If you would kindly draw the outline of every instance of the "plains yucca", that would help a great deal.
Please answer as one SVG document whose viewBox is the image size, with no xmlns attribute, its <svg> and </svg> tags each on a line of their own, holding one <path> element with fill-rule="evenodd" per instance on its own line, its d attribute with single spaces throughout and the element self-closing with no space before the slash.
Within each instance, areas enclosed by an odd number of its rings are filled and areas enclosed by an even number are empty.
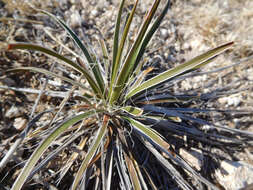
<svg viewBox="0 0 253 190">
<path fill-rule="evenodd" d="M 80 78 L 86 79 L 85 83 L 55 73 L 38 67 L 21 67 L 8 70 L 7 73 L 19 71 L 30 71 L 44 74 L 51 77 L 57 77 L 71 84 L 84 92 L 77 97 L 75 105 L 64 105 L 69 109 L 77 112 L 72 115 L 66 115 L 65 119 L 56 118 L 61 110 L 58 106 L 53 110 L 45 111 L 29 122 L 26 129 L 19 137 L 23 139 L 34 131 L 30 130 L 32 124 L 46 112 L 55 112 L 54 117 L 47 129 L 48 136 L 43 139 L 30 157 L 13 185 L 11 190 L 18 190 L 33 177 L 33 175 L 63 151 L 68 149 L 68 159 L 64 158 L 59 164 L 58 183 L 63 183 L 64 176 L 71 170 L 74 183 L 65 185 L 66 189 L 140 189 L 165 189 L 170 186 L 185 189 L 191 189 L 207 187 L 214 189 L 219 189 L 193 168 L 179 154 L 180 143 L 183 148 L 185 136 L 195 144 L 195 148 L 208 146 L 222 149 L 223 151 L 248 145 L 246 140 L 252 139 L 252 134 L 242 131 L 214 125 L 205 120 L 195 117 L 196 113 L 215 111 L 192 108 L 185 106 L 187 102 L 193 102 L 193 100 L 201 100 L 201 96 L 197 95 L 177 94 L 172 93 L 166 83 L 172 83 L 179 77 L 184 77 L 191 72 L 196 71 L 205 65 L 213 61 L 215 57 L 232 46 L 232 42 L 226 43 L 188 61 L 148 79 L 147 75 L 152 71 L 153 67 L 143 68 L 144 62 L 143 55 L 148 44 L 161 23 L 170 6 L 170 1 L 167 1 L 159 16 L 154 16 L 161 0 L 155 0 L 150 9 L 146 14 L 143 22 L 129 50 L 125 51 L 130 28 L 138 2 L 137 0 L 127 18 L 126 22 L 122 22 L 122 16 L 125 0 L 121 0 L 115 26 L 113 46 L 109 53 L 103 40 L 100 41 L 103 57 L 99 59 L 79 38 L 62 20 L 45 11 L 40 11 L 53 19 L 66 31 L 83 53 L 74 61 L 50 49 L 38 45 L 22 43 L 12 43 L 8 45 L 9 50 L 22 49 L 39 51 L 59 60 L 59 63 L 72 68 L 80 74 Z M 50 152 L 46 150 L 58 140 L 62 143 Z M 203 125 L 211 126 L 209 130 L 204 129 Z M 190 179 L 194 179 L 197 183 L 193 185 Z M 72 144 L 78 144 L 74 151 Z"/>
</svg>

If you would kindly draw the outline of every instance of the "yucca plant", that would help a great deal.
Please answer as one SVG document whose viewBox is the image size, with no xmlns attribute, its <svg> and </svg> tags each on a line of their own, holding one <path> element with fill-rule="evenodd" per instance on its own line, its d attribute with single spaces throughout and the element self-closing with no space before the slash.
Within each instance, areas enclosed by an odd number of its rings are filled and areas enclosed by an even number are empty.
<svg viewBox="0 0 253 190">
<path fill-rule="evenodd" d="M 57 77 L 84 91 L 79 97 L 75 105 L 66 105 L 68 109 L 75 111 L 74 115 L 67 115 L 64 120 L 55 117 L 50 123 L 50 127 L 44 129 L 48 135 L 42 141 L 29 158 L 12 187 L 12 190 L 20 190 L 25 183 L 32 179 L 33 175 L 42 168 L 54 158 L 73 144 L 77 142 L 76 151 L 69 149 L 69 157 L 62 160 L 58 175 L 60 182 L 68 172 L 72 170 L 73 184 L 64 186 L 67 189 L 165 189 L 171 187 L 178 187 L 182 189 L 202 189 L 206 186 L 212 189 L 219 189 L 205 178 L 178 155 L 177 143 L 184 144 L 184 137 L 190 138 L 193 143 L 203 146 L 222 148 L 223 152 L 227 148 L 236 150 L 250 142 L 245 141 L 252 138 L 252 134 L 234 129 L 216 126 L 200 118 L 196 118 L 193 114 L 213 111 L 185 107 L 184 105 L 195 100 L 202 100 L 200 95 L 178 95 L 172 93 L 166 83 L 172 83 L 179 77 L 183 77 L 192 72 L 213 61 L 215 57 L 232 46 L 233 42 L 226 43 L 188 61 L 148 79 L 147 76 L 152 70 L 151 66 L 143 70 L 144 61 L 143 56 L 146 48 L 155 32 L 158 28 L 170 6 L 170 0 L 165 4 L 160 14 L 154 19 L 160 0 L 155 0 L 150 9 L 147 13 L 130 49 L 126 50 L 126 41 L 129 36 L 129 31 L 138 2 L 137 0 L 127 18 L 126 22 L 122 22 L 122 16 L 125 0 L 121 0 L 115 26 L 113 46 L 111 54 L 108 53 L 105 43 L 101 40 L 101 46 L 104 58 L 97 58 L 78 37 L 62 20 L 45 11 L 40 11 L 54 19 L 68 34 L 84 54 L 76 58 L 76 62 L 52 50 L 38 45 L 22 43 L 13 43 L 8 46 L 8 50 L 22 49 L 39 51 L 57 59 L 62 63 L 80 73 L 80 78 L 85 78 L 87 84 L 72 79 L 41 68 L 33 67 L 22 67 L 11 69 L 6 72 L 27 71 L 41 73 L 51 77 Z M 36 130 L 29 132 L 34 122 L 40 118 L 44 111 L 31 121 L 21 136 L 36 136 Z M 47 151 L 59 138 L 61 142 L 59 146 L 51 151 Z M 57 107 L 53 111 L 56 116 L 61 109 Z M 210 130 L 203 129 L 204 124 L 210 126 Z M 196 184 L 192 183 L 191 179 L 195 180 Z M 122 34 L 119 33 L 123 27 Z"/>
</svg>

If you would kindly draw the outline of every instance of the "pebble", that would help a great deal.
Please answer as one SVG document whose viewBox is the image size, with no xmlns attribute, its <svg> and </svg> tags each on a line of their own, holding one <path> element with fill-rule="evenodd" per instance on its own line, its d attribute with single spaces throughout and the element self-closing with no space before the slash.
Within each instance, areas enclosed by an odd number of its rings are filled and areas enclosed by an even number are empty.
<svg viewBox="0 0 253 190">
<path fill-rule="evenodd" d="M 70 19 L 70 25 L 72 28 L 79 27 L 81 26 L 81 22 L 82 20 L 80 15 L 78 11 L 75 11 L 71 14 Z"/>
<path fill-rule="evenodd" d="M 91 11 L 91 15 L 94 17 L 97 17 L 99 13 L 96 9 L 94 9 Z"/>
<path fill-rule="evenodd" d="M 11 108 L 6 111 L 5 116 L 7 118 L 11 118 L 15 117 L 19 114 L 19 110 L 16 106 L 12 106 Z"/>
<path fill-rule="evenodd" d="M 222 97 L 218 99 L 218 102 L 223 105 L 225 105 L 227 102 L 227 97 Z"/>
<path fill-rule="evenodd" d="M 189 43 L 187 42 L 183 43 L 182 49 L 183 48 L 185 50 L 187 50 L 191 48 Z"/>
<path fill-rule="evenodd" d="M 228 105 L 231 106 L 235 106 L 235 107 L 239 105 L 241 102 L 240 98 L 238 97 L 231 97 L 233 98 L 229 98 L 228 101 Z"/>
<path fill-rule="evenodd" d="M 169 33 L 167 29 L 165 28 L 161 28 L 160 30 L 161 36 L 164 40 L 168 38 L 169 37 Z"/>
<path fill-rule="evenodd" d="M 218 102 L 224 105 L 226 104 L 226 106 L 232 106 L 236 107 L 239 106 L 240 102 L 241 104 L 241 98 L 237 96 L 232 96 L 228 97 L 223 97 L 218 99 Z"/>
<path fill-rule="evenodd" d="M 70 3 L 73 4 L 77 4 L 77 0 L 70 0 Z"/>
<path fill-rule="evenodd" d="M 244 188 L 253 183 L 253 166 L 241 161 L 237 162 L 227 161 L 222 161 L 221 164 L 221 168 L 222 168 L 227 172 L 226 174 L 222 173 L 221 172 L 220 170 L 216 170 L 215 174 L 220 184 L 227 190 L 236 190 Z"/>
<path fill-rule="evenodd" d="M 27 119 L 21 118 L 23 117 L 17 117 L 19 118 L 15 118 L 13 126 L 18 130 L 20 131 L 24 129 L 25 128 L 27 123 Z"/>
<path fill-rule="evenodd" d="M 193 49 L 197 49 L 201 44 L 201 41 L 198 39 L 194 39 L 190 41 L 190 45 Z"/>
<path fill-rule="evenodd" d="M 213 127 L 209 125 L 203 125 L 202 128 L 203 130 L 208 131 L 212 129 L 213 129 Z"/>
</svg>

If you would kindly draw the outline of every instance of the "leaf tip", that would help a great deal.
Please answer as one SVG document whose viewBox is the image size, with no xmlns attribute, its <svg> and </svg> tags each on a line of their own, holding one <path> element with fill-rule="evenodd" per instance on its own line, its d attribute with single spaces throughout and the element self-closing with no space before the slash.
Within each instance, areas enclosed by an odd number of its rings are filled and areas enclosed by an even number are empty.
<svg viewBox="0 0 253 190">
<path fill-rule="evenodd" d="M 230 46 L 234 45 L 234 41 L 230 41 L 232 42 L 228 42 L 227 45 Z"/>
<path fill-rule="evenodd" d="M 232 42 L 228 42 L 220 46 L 227 47 L 228 48 L 229 47 L 233 45 L 234 45 L 234 41 L 230 41 Z"/>
</svg>

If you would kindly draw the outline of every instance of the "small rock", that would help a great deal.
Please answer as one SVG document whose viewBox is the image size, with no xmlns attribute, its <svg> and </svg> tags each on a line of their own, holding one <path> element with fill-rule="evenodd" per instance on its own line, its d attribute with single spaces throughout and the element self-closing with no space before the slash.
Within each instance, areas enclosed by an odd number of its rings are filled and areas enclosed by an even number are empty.
<svg viewBox="0 0 253 190">
<path fill-rule="evenodd" d="M 5 114 L 6 119 L 7 118 L 11 118 L 16 117 L 19 113 L 19 111 L 17 107 L 16 106 L 12 106 Z"/>
<path fill-rule="evenodd" d="M 231 106 L 235 106 L 235 107 L 239 105 L 241 102 L 240 98 L 238 97 L 232 97 L 228 98 L 228 105 Z"/>
<path fill-rule="evenodd" d="M 241 102 L 241 98 L 237 96 L 231 96 L 229 97 L 223 97 L 218 99 L 219 103 L 223 104 L 223 105 L 227 104 L 227 106 L 239 106 L 239 105 Z"/>
<path fill-rule="evenodd" d="M 70 3 L 73 4 L 77 4 L 78 3 L 77 0 L 70 0 Z"/>
<path fill-rule="evenodd" d="M 99 13 L 96 9 L 94 9 L 91 11 L 91 15 L 94 17 L 97 17 Z"/>
<path fill-rule="evenodd" d="M 186 50 L 190 49 L 190 44 L 186 42 L 185 42 L 182 47 L 185 51 Z"/>
<path fill-rule="evenodd" d="M 221 168 L 227 172 L 226 174 L 222 173 L 220 170 L 216 170 L 216 173 L 217 179 L 221 185 L 223 185 L 226 190 L 236 190 L 247 187 L 247 185 L 252 184 L 253 182 L 253 166 L 241 161 L 237 162 L 227 161 L 222 161 L 221 164 Z"/>
<path fill-rule="evenodd" d="M 13 125 L 16 129 L 20 131 L 24 129 L 26 127 L 27 121 L 27 120 L 21 117 L 18 118 L 17 117 L 14 121 L 14 124 Z"/>
<path fill-rule="evenodd" d="M 199 171 L 201 170 L 201 168 L 203 161 L 203 156 L 201 151 L 199 150 L 192 149 L 191 151 L 186 151 L 185 149 L 181 148 L 179 152 L 180 156 L 188 162 L 191 166 L 195 168 Z"/>
<path fill-rule="evenodd" d="M 192 89 L 192 82 L 191 84 L 192 81 L 188 79 L 184 79 L 186 80 L 183 80 L 181 84 L 183 89 L 185 90 L 189 90 Z"/>
<path fill-rule="evenodd" d="M 53 86 L 58 87 L 62 86 L 62 80 L 58 79 L 60 78 L 56 78 L 53 80 L 48 80 L 46 78 L 41 78 L 42 81 L 46 81 L 46 79 L 48 83 L 49 84 Z"/>
<path fill-rule="evenodd" d="M 70 19 L 70 26 L 73 28 L 82 26 L 81 25 L 81 20 L 82 20 L 80 15 L 78 11 L 75 11 L 71 14 Z"/>
<path fill-rule="evenodd" d="M 161 28 L 160 31 L 161 36 L 163 39 L 167 39 L 169 35 L 169 33 L 167 29 L 163 28 Z"/>
<path fill-rule="evenodd" d="M 201 41 L 198 39 L 194 39 L 190 41 L 190 46 L 194 49 L 200 48 L 198 47 L 201 45 Z"/>
<path fill-rule="evenodd" d="M 209 125 L 204 125 L 203 124 L 202 129 L 208 131 L 212 129 L 213 129 L 213 127 Z"/>
<path fill-rule="evenodd" d="M 225 105 L 227 102 L 227 97 L 222 97 L 218 99 L 218 102 L 223 105 Z"/>
</svg>

